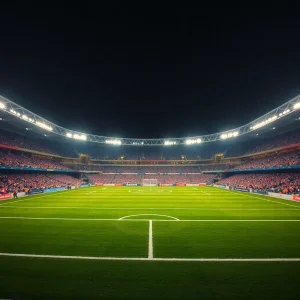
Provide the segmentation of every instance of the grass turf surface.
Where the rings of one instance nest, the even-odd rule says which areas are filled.
[[[157,261],[147,260],[149,248],[149,220],[152,219],[153,250],[154,258],[181,258],[185,259],[202,258],[240,258],[244,259],[261,258],[300,258],[300,204],[258,195],[252,195],[205,187],[96,187],[35,196],[0,202],[0,253],[8,253],[0,258],[0,298],[19,299],[180,299],[299,299],[300,262],[296,261],[277,262],[257,261],[222,262],[218,261]],[[87,257],[142,258],[144,261],[66,259],[38,257],[10,257],[9,254],[26,254]]]

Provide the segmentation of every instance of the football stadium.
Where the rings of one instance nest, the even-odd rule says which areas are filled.
[[[100,136],[76,131],[50,122],[46,116],[40,116],[11,100],[0,96],[0,187],[0,298],[9,299],[191,299],[299,299],[300,253],[300,95],[242,126],[226,131],[199,136],[157,139],[124,138]]]

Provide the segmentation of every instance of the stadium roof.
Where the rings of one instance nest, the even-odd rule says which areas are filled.
[[[15,103],[4,97],[0,96],[0,110],[24,122],[34,125],[45,133],[52,133],[66,138],[71,140],[86,141],[111,145],[152,146],[169,146],[185,144],[186,145],[192,145],[221,140],[232,140],[239,137],[255,133],[277,125],[281,126],[291,120],[291,116],[295,117],[295,115],[300,111],[300,94],[298,96],[256,119],[247,124],[231,130],[212,134],[189,137],[157,139],[125,138],[110,137],[88,134],[61,127]]]

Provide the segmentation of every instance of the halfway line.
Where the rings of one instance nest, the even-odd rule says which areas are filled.
[[[7,253],[0,253],[0,256],[5,257],[18,257],[35,258],[58,259],[83,260],[97,260],[120,261],[155,261],[178,262],[300,262],[300,258],[156,258],[148,259],[150,258],[120,257],[104,257],[82,256],[77,256],[55,255],[49,255],[29,254]]]

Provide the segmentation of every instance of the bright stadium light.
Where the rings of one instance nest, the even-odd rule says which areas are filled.
[[[295,110],[300,108],[300,102],[299,102],[295,104],[294,105],[293,107]]]
[[[87,136],[82,134],[81,135],[79,134],[74,134],[73,137],[74,139],[81,140],[87,140]]]
[[[105,140],[105,143],[108,144],[117,145],[121,145],[122,144],[121,140]]]
[[[68,133],[67,132],[66,137],[71,138],[73,137],[72,133]]]
[[[5,109],[6,107],[4,103],[0,102],[0,109]]]
[[[165,146],[175,145],[176,143],[176,141],[171,141],[168,140],[164,141],[164,143]]]
[[[36,120],[35,124],[40,127],[46,130],[51,131],[53,130],[52,127],[44,123],[37,121]]]
[[[280,117],[285,115],[290,112],[290,109],[287,109],[285,110],[281,113],[279,115]]]
[[[221,134],[220,138],[223,139],[231,138],[233,137],[237,137],[239,134],[239,132],[237,131],[233,132],[230,132]]]
[[[27,121],[28,119],[29,118],[25,115],[23,115],[22,118]]]
[[[271,117],[264,121],[256,124],[252,127],[250,128],[254,130],[256,129],[264,126],[274,121],[278,118],[277,115],[273,115],[275,116]]]
[[[143,142],[134,142],[131,144],[136,145],[143,145],[145,143]]]
[[[185,144],[189,145],[194,144],[199,144],[203,141],[199,138],[197,139],[187,139],[185,142]]]

